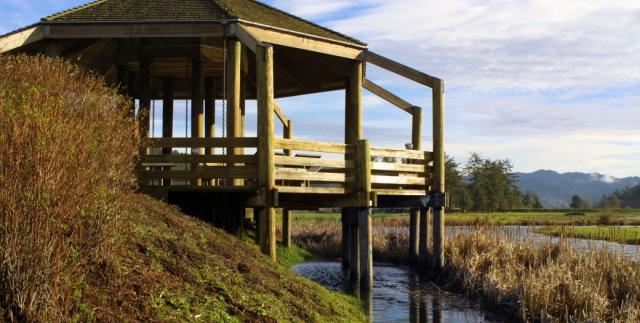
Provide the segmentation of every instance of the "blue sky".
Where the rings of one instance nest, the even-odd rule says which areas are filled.
[[[447,152],[463,162],[471,151],[482,152],[487,158],[510,158],[518,171],[545,170],[599,172],[620,177],[640,174],[640,13],[640,0],[453,0],[445,1],[421,0],[269,0],[270,4],[367,42],[371,50],[446,80],[447,128]],[[342,139],[343,93],[329,93],[320,95],[278,100],[284,111],[296,121],[296,137],[336,141]],[[365,134],[375,145],[401,147],[410,140],[410,120],[408,116],[365,91]],[[0,34],[37,21],[40,17],[83,3],[77,0],[0,0]],[[412,103],[430,110],[430,91],[418,85],[375,68],[369,68],[368,77],[399,94]],[[425,113],[425,142],[430,142],[430,113]]]

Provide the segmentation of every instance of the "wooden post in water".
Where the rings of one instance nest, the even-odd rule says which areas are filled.
[[[226,75],[226,79],[227,119],[227,136],[230,138],[237,138],[241,137],[241,125],[242,121],[241,102],[241,63],[242,49],[241,42],[236,39],[229,39],[227,45],[228,50],[226,66],[227,70]],[[237,147],[227,148],[227,155],[233,156],[242,154],[241,149]],[[227,183],[233,186],[242,186],[244,182],[242,179],[234,179]],[[227,164],[231,167],[235,166],[234,162]]]
[[[417,264],[421,267],[419,268],[427,269],[428,267],[429,248],[430,236],[429,231],[430,215],[430,208],[424,207],[419,209],[419,230],[419,256]]]
[[[347,213],[347,220],[349,227],[349,235],[348,233],[349,241],[349,267],[350,279],[352,283],[356,283],[360,281],[361,274],[360,257],[360,244],[358,243],[359,235],[359,230],[357,208],[349,207],[350,208],[345,208]]]
[[[372,185],[371,180],[371,166],[370,144],[368,140],[358,140],[356,147],[356,156],[355,160],[356,170],[357,190],[361,207],[358,208],[357,217],[359,234],[358,238],[360,258],[360,289],[364,291],[371,291],[373,280],[372,243],[371,204],[371,189]]]
[[[203,90],[204,77],[203,62],[199,52],[196,57],[193,58],[192,62],[191,99],[192,103],[191,116],[191,138],[204,138],[205,134],[204,105],[203,107]],[[204,155],[204,148],[198,147],[194,147],[192,151],[192,155]],[[202,179],[198,177],[192,185],[198,186],[202,186]],[[199,167],[198,163],[193,163],[191,168],[194,172]]]
[[[444,139],[444,81],[438,80],[433,83],[433,135],[434,175],[432,203],[433,207],[433,242],[434,264],[435,269],[441,271],[444,267],[444,246],[445,240],[444,233],[445,217],[444,205],[445,183],[445,162]]]
[[[420,257],[419,250],[421,232],[420,230],[421,224],[419,216],[419,209],[414,208],[410,210],[410,226],[409,231],[410,235],[409,248],[409,253],[410,263],[413,265],[418,265]],[[412,149],[417,150],[422,150],[422,109],[418,107],[413,107],[412,112]]]
[[[274,152],[274,104],[273,48],[271,45],[257,46],[256,56],[257,76],[258,120],[258,181],[260,198],[264,205],[260,210],[260,215],[264,220],[265,228],[260,231],[266,235],[266,239],[263,238],[262,252],[270,256],[275,262],[276,258],[276,245],[274,205],[275,175]]]
[[[344,269],[348,269],[350,267],[349,263],[350,255],[350,228],[347,208],[341,208],[341,218],[342,232],[341,236],[342,238],[341,243],[342,265]]]

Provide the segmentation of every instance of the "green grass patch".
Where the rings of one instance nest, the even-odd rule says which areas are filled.
[[[594,240],[602,240],[628,244],[640,245],[640,227],[601,226],[593,227],[564,227],[552,226],[550,227],[546,227],[536,230],[537,233],[553,236],[561,236],[585,239]]]
[[[278,263],[286,267],[290,267],[296,264],[312,260],[314,257],[311,253],[306,250],[296,246],[292,244],[288,249],[278,244],[277,251]]]

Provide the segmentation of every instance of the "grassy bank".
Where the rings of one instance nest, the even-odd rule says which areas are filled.
[[[633,261],[605,251],[596,251],[588,253],[577,252],[562,242],[556,245],[535,246],[529,243],[516,244],[506,240],[499,232],[500,227],[478,225],[476,230],[458,234],[446,240],[446,274],[437,278],[441,288],[466,294],[480,302],[484,309],[495,312],[508,320],[553,322],[592,321],[627,322],[640,320],[640,267]],[[294,239],[296,243],[313,252],[335,257],[339,256],[341,223],[335,220],[309,219],[303,217],[294,222]],[[373,242],[374,262],[407,263],[408,234],[395,232],[375,232]]]
[[[0,215],[0,321],[27,322],[155,321],[252,322],[294,321],[301,322],[366,321],[361,308],[353,298],[329,291],[296,275],[287,266],[309,256],[299,249],[291,249],[281,254],[284,265],[274,263],[258,251],[255,245],[229,235],[201,221],[188,217],[169,205],[135,193],[137,153],[143,148],[137,134],[138,125],[130,110],[131,102],[104,84],[102,79],[63,61],[37,57],[2,55],[0,61]]]
[[[640,228],[636,227],[596,226],[598,227],[563,227],[554,226],[550,227],[544,227],[535,231],[538,233],[557,237],[561,236],[570,237],[593,240],[603,240],[626,244],[640,245]]]

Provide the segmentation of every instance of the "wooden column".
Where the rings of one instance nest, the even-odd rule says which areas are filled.
[[[410,235],[409,256],[411,264],[415,265],[419,264],[419,249],[422,223],[420,222],[419,213],[419,209],[414,208],[410,210],[410,226],[409,231]],[[417,150],[422,150],[422,109],[418,107],[414,107],[412,110],[412,149]],[[424,223],[425,226],[429,224]]]
[[[417,264],[422,268],[427,269],[428,265],[427,261],[429,256],[429,242],[430,238],[429,231],[430,213],[430,209],[425,207],[426,208],[420,208],[419,211],[420,217],[418,221],[419,223],[419,256]]]
[[[345,143],[355,145],[357,141],[363,138],[362,123],[363,112],[362,107],[363,70],[364,63],[359,61],[354,61],[353,63],[346,93],[346,103],[345,126]]]
[[[291,211],[288,209],[283,209],[283,213],[282,217],[283,221],[282,230],[282,236],[283,246],[288,248],[291,244],[292,236],[292,218]]]
[[[230,138],[237,138],[241,137],[241,123],[242,119],[241,106],[241,63],[242,47],[240,41],[236,39],[230,39],[227,43],[228,52],[226,66],[226,78],[227,120],[227,136]],[[234,148],[227,149],[227,155],[233,156],[242,154],[241,148]],[[242,186],[244,181],[241,179],[233,179],[232,186]],[[230,167],[236,166],[236,164],[229,164]]]
[[[444,228],[445,218],[444,203],[445,183],[445,162],[444,139],[444,85],[443,81],[439,80],[434,82],[433,91],[433,139],[434,161],[434,177],[433,190],[436,202],[433,209],[433,243],[434,263],[436,270],[442,270],[444,267],[444,245],[445,235]]]
[[[358,219],[357,208],[349,207],[351,208],[347,208],[347,219],[349,226],[349,245],[350,243],[349,266],[350,280],[355,283],[360,281],[361,273],[360,255],[359,232],[359,223]]]
[[[266,241],[262,247],[262,251],[270,256],[275,262],[276,258],[276,244],[273,194],[275,187],[274,140],[274,102],[273,53],[273,48],[270,44],[265,46],[258,46],[256,55],[257,75],[258,119],[258,177],[259,195],[264,206],[260,211],[260,215],[266,219],[265,223],[267,227],[263,232],[267,233]]]
[[[358,208],[359,235],[360,265],[360,289],[364,291],[368,291],[372,289],[373,285],[373,270],[372,247],[372,232],[371,211],[370,207]]]
[[[139,126],[141,138],[146,138],[150,137],[150,125],[151,87],[151,59],[146,56],[140,57],[139,66],[140,73],[139,96]]]
[[[205,134],[204,105],[203,107],[203,92],[204,74],[202,58],[198,55],[192,59],[191,102],[191,138],[204,138]],[[204,155],[204,148],[198,147],[194,147],[192,150],[192,154],[197,155]],[[202,186],[202,179],[198,178],[191,184],[197,186]],[[193,163],[191,168],[193,171],[197,170],[199,166],[197,163]]]

